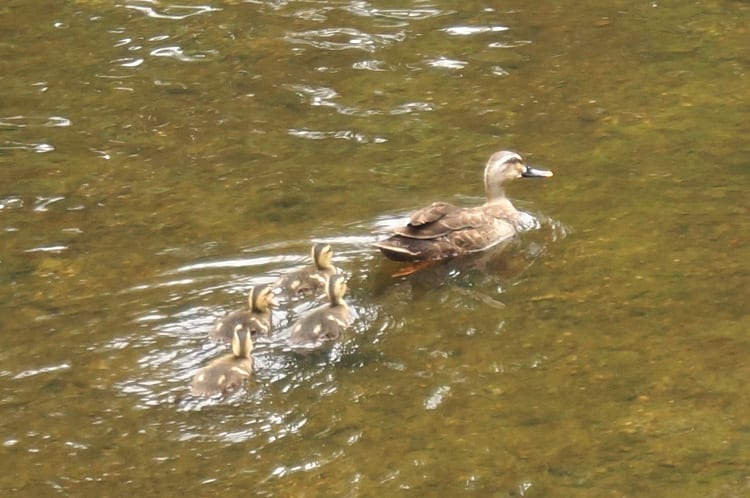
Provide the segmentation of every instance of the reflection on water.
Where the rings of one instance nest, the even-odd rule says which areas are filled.
[[[7,0],[1,7],[3,106],[0,117],[0,392],[2,495],[92,494],[215,495],[249,489],[259,496],[363,496],[404,494],[502,496],[692,496],[741,495],[747,487],[747,321],[747,132],[746,29],[750,12],[743,2],[503,4],[469,2],[255,1],[76,0],[69,2]],[[356,317],[350,332],[328,350],[303,355],[286,347],[290,325],[317,302],[295,301],[275,311],[276,333],[255,347],[256,374],[245,389],[219,400],[193,400],[186,394],[192,373],[227,349],[207,339],[214,319],[244,304],[248,288],[307,264],[312,240],[330,243],[349,280],[348,300]],[[481,165],[492,150],[520,150],[556,172],[555,180],[540,187],[513,186],[528,228],[510,246],[435,266],[408,277],[391,277],[400,268],[369,246],[415,208],[436,199],[478,204]]]

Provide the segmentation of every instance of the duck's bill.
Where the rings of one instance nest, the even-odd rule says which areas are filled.
[[[522,173],[522,177],[527,177],[531,178],[538,177],[553,177],[553,171],[539,169],[528,166]]]

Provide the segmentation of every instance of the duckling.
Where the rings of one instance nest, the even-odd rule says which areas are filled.
[[[233,311],[217,321],[210,333],[210,339],[225,342],[231,342],[236,325],[241,325],[249,331],[254,339],[258,335],[269,335],[272,327],[272,308],[275,304],[273,300],[274,296],[270,286],[251,287],[248,296],[249,311],[244,309]]]
[[[292,327],[289,342],[292,346],[305,346],[314,348],[321,346],[325,343],[337,339],[343,330],[351,324],[351,316],[350,311],[343,297],[347,289],[346,281],[342,275],[336,274],[330,276],[327,281],[326,292],[329,303],[313,310],[304,316]]]
[[[313,244],[311,251],[313,264],[313,268],[308,268],[285,275],[276,280],[272,286],[276,294],[289,298],[305,296],[316,295],[325,287],[327,277],[334,274],[338,273],[337,268],[332,265],[333,250],[329,244]]]
[[[391,260],[416,262],[434,261],[458,256],[462,254],[483,251],[514,237],[519,229],[519,213],[505,194],[503,188],[504,182],[523,177],[553,177],[552,171],[536,169],[526,164],[523,158],[515,152],[501,151],[490,156],[485,168],[484,181],[487,200],[483,205],[475,207],[459,207],[443,202],[436,202],[413,213],[407,225],[396,229],[394,234],[386,239],[372,244]]]
[[[196,373],[192,380],[191,387],[191,393],[198,396],[212,396],[225,393],[242,385],[251,375],[253,371],[253,361],[251,354],[253,347],[252,343],[251,332],[239,322],[234,326],[231,340],[232,352],[213,361]]]

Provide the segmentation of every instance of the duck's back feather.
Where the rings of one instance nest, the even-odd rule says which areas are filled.
[[[472,208],[460,208],[444,202],[437,202],[414,213],[406,226],[395,229],[395,234],[387,239],[374,244],[390,259],[405,261],[442,259],[472,252],[481,251],[510,239],[516,234],[516,216],[502,204],[496,205],[488,204]]]

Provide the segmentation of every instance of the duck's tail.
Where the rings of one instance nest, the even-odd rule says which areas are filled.
[[[372,244],[375,248],[376,247],[388,258],[395,261],[418,261],[423,259],[421,252],[415,251],[404,245],[401,240],[402,237],[394,236],[389,238]]]

